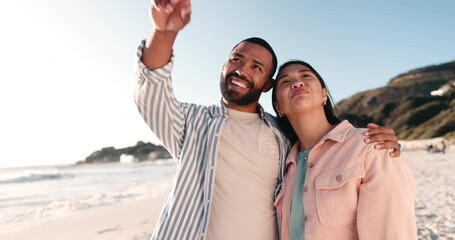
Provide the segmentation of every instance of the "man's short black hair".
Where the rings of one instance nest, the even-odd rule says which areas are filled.
[[[269,43],[263,39],[258,37],[252,37],[243,40],[236,45],[235,45],[233,49],[235,49],[240,43],[247,42],[260,45],[261,46],[268,50],[269,52],[272,56],[272,64],[273,62],[272,70],[270,74],[270,79],[272,79],[274,75],[277,68],[277,58],[275,53]]]

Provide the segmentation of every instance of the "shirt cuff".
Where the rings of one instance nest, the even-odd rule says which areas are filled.
[[[138,47],[137,51],[136,68],[136,72],[140,77],[141,75],[140,79],[149,79],[153,81],[161,81],[167,79],[169,79],[172,71],[174,59],[174,53],[172,52],[171,58],[168,63],[161,67],[156,69],[150,70],[152,69],[147,68],[141,60],[146,41],[146,39],[142,40]]]

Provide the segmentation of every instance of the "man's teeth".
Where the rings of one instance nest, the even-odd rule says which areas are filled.
[[[247,85],[244,83],[239,81],[233,80],[232,79],[232,83],[237,86],[243,88],[247,88]]]

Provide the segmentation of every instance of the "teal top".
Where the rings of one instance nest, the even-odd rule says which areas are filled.
[[[311,148],[302,152],[299,152],[296,160],[297,166],[296,179],[295,177],[293,196],[291,208],[290,225],[289,231],[290,231],[291,240],[304,240],[305,234],[305,215],[303,203],[304,184],[307,170],[308,156],[311,150]]]

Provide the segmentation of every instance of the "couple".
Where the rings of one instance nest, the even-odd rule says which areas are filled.
[[[324,118],[332,114],[330,99],[320,77],[308,65],[297,62],[287,63],[280,68],[274,90],[274,107],[279,115],[278,119],[265,112],[258,103],[261,93],[269,91],[274,84],[273,77],[277,67],[277,59],[273,50],[267,42],[259,38],[249,38],[235,45],[222,69],[220,84],[222,99],[220,104],[209,106],[178,102],[172,91],[171,72],[174,59],[172,48],[178,33],[189,22],[191,10],[190,0],[154,1],[151,8],[151,16],[154,26],[149,37],[141,43],[138,50],[137,82],[135,100],[140,113],[153,132],[158,136],[177,162],[176,174],[153,233],[150,239],[277,239],[279,235],[284,239],[296,239],[304,233],[310,239],[410,239],[415,233],[412,194],[413,188],[409,173],[400,159],[390,159],[386,150],[374,150],[375,145],[363,143],[363,130],[353,128],[348,122]],[[395,148],[392,154],[399,156],[396,137],[391,129],[383,128],[370,129],[367,142],[382,142],[377,147],[381,149]],[[295,143],[288,157],[288,150]]]

